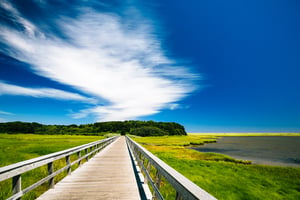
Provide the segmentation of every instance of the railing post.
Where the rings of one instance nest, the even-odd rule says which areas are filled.
[[[138,158],[139,154],[138,156],[138,151],[136,147],[134,145],[133,149],[135,157]],[[132,145],[133,145],[133,144],[132,143]]]
[[[12,193],[13,195],[18,193],[21,192],[21,175],[18,175],[13,177],[12,186]],[[20,199],[19,197],[18,199]]]
[[[140,152],[138,152],[138,160],[140,165],[142,166],[143,164],[142,158],[143,160],[142,153]]]
[[[151,166],[151,165],[150,161],[148,161],[146,169],[147,172],[146,173],[150,174]],[[149,181],[147,176],[145,176],[145,184],[148,184],[148,180]]]
[[[175,200],[183,200],[182,196],[177,192],[176,191],[176,196]]]
[[[66,155],[66,165],[70,165],[70,156],[69,154],[67,157]],[[67,172],[69,176],[71,173],[71,166],[70,166],[67,168]]]
[[[77,159],[80,159],[81,157],[81,151],[78,151],[77,154]],[[79,160],[78,165],[79,168],[81,165],[81,160]]]
[[[93,150],[93,147],[90,147],[90,154]],[[91,154],[91,159],[93,156],[93,154]]]
[[[158,190],[159,191],[160,191],[161,179],[161,175],[157,169],[156,172],[154,183],[156,187]],[[154,192],[153,199],[160,199],[157,197],[157,193],[155,192]]]
[[[48,175],[51,175],[54,171],[53,166],[53,162],[49,162],[51,163],[48,163]],[[55,183],[54,182],[54,177],[52,177],[51,179],[50,177],[49,184],[49,188],[54,188]]]
[[[88,149],[85,149],[85,153],[87,156],[88,153]],[[89,160],[89,156],[86,157],[86,162],[90,161]]]
[[[161,180],[161,175],[157,169],[155,180],[155,184],[158,190],[159,188],[160,190]]]

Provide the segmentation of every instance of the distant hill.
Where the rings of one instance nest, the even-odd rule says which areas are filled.
[[[5,133],[12,134],[21,133],[44,134],[58,134],[91,135],[102,135],[108,133],[119,133],[123,135],[128,134],[136,135],[141,136],[151,136],[174,135],[187,135],[185,128],[181,125],[177,123],[173,122],[166,122],[144,121],[139,121],[131,120],[129,121],[121,121],[101,122],[97,122],[93,124],[88,124],[78,125],[74,124],[70,125],[45,125],[34,122],[30,123],[17,121],[13,122],[0,123],[0,133]]]

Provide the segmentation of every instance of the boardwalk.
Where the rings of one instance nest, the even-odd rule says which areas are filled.
[[[76,199],[80,200],[85,199],[102,200],[106,199],[131,200],[140,199],[139,191],[129,154],[124,137],[120,137],[114,142],[99,153],[93,158],[57,184],[56,184],[54,189],[51,189],[38,198],[38,200],[71,200]]]

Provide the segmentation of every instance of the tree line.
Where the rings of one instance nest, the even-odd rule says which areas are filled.
[[[184,127],[178,123],[172,122],[140,121],[131,120],[129,121],[120,121],[102,122],[98,122],[91,124],[86,124],[78,125],[74,124],[70,125],[46,125],[34,122],[31,123],[27,122],[19,122],[21,121],[0,123],[0,133],[14,134],[19,133],[44,134],[60,134],[83,135],[103,135],[109,133],[119,133],[123,135],[130,134],[140,136],[152,136],[175,135],[185,135],[187,134]]]

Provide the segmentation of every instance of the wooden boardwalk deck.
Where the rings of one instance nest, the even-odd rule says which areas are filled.
[[[141,199],[140,196],[132,164],[124,137],[121,137],[104,149],[88,162],[83,165],[71,174],[55,185],[55,188],[49,190],[39,197],[38,200],[80,200],[84,199],[103,200],[111,200],[115,199],[122,200],[130,200]]]

